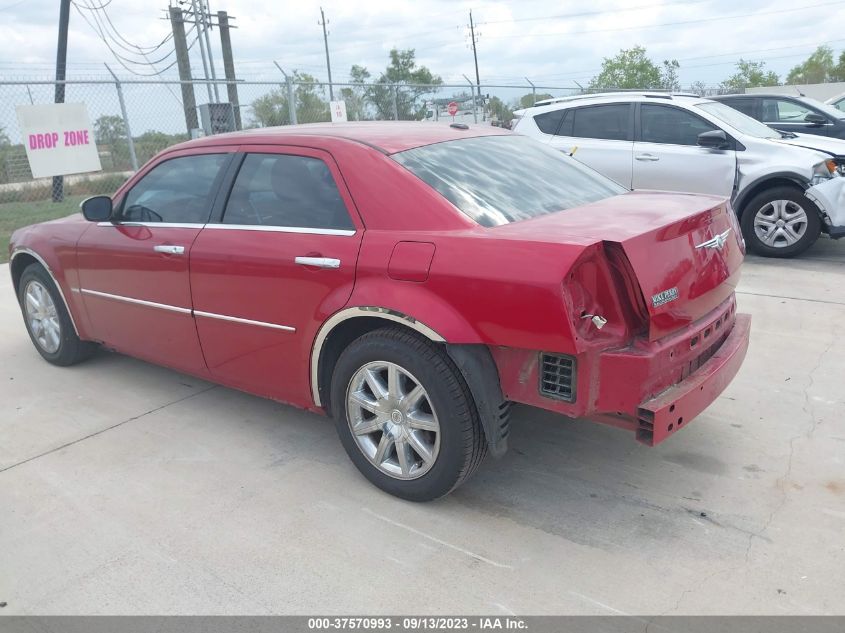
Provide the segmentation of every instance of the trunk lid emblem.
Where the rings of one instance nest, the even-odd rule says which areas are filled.
[[[722,233],[715,235],[713,238],[695,246],[696,249],[704,248],[709,249],[721,250],[727,242],[728,236],[732,230],[729,228]]]

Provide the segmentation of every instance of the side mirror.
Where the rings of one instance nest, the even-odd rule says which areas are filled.
[[[816,125],[823,125],[827,122],[827,118],[823,115],[814,112],[810,112],[805,116],[804,121],[811,124]]]
[[[698,134],[697,141],[699,146],[710,149],[728,149],[730,144],[724,131],[722,130],[712,130]]]
[[[108,196],[94,196],[83,200],[80,204],[80,208],[86,220],[94,222],[100,222],[109,220],[112,215],[112,199]]]

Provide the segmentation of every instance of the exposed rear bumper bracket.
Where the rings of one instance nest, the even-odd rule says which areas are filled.
[[[733,328],[721,347],[697,371],[681,382],[671,387],[656,397],[642,403],[639,407],[637,413],[638,424],[635,439],[650,446],[658,444],[698,415],[727,387],[738,371],[746,354],[749,340],[751,317],[745,314],[737,314]]]

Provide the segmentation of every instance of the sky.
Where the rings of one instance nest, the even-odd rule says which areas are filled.
[[[599,71],[603,57],[611,57],[620,49],[642,44],[655,62],[673,58],[679,61],[682,86],[698,80],[713,86],[731,74],[737,59],[762,60],[782,77],[821,44],[828,43],[838,53],[845,48],[845,12],[841,1],[805,0],[684,0],[598,0],[591,2],[536,0],[507,1],[455,0],[386,0],[350,1],[210,0],[211,11],[228,10],[238,28],[231,33],[239,77],[275,80],[281,75],[272,63],[275,59],[287,71],[298,69],[324,80],[326,75],[322,30],[318,23],[321,3],[328,19],[329,43],[334,81],[348,80],[350,65],[361,64],[376,74],[385,67],[390,48],[415,48],[418,61],[449,83],[464,83],[463,74],[475,78],[468,26],[470,8],[478,28],[478,64],[482,84],[526,84],[526,77],[539,86],[572,87],[585,84]],[[153,47],[169,33],[165,0],[76,0],[71,12],[68,53],[69,77],[107,77],[104,61],[122,77],[135,76],[122,66],[84,17],[92,18],[92,11],[83,7],[104,4],[112,22],[129,47]],[[0,78],[48,78],[54,70],[59,0],[0,0]],[[165,68],[174,58],[171,54],[155,66],[124,63],[136,73],[148,74]],[[217,29],[210,34],[218,74],[223,74]],[[198,45],[191,50],[195,76],[203,76]],[[154,62],[172,51],[170,42],[147,57]],[[143,62],[145,58],[111,46],[126,57]],[[175,67],[163,72],[174,77]]]

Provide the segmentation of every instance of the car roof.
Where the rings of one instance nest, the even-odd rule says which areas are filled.
[[[369,121],[371,122],[321,123],[258,128],[223,134],[203,137],[179,144],[171,149],[185,149],[234,144],[288,144],[296,139],[311,141],[316,137],[328,140],[352,141],[372,147],[386,155],[436,143],[472,137],[503,135],[512,134],[507,130],[489,125],[457,124],[415,121]]]
[[[663,101],[687,104],[704,102],[708,99],[693,94],[645,91],[618,91],[612,92],[598,93],[557,98],[552,102],[523,109],[514,112],[520,116],[537,113],[548,112],[559,109],[595,103],[649,101],[659,102]]]

